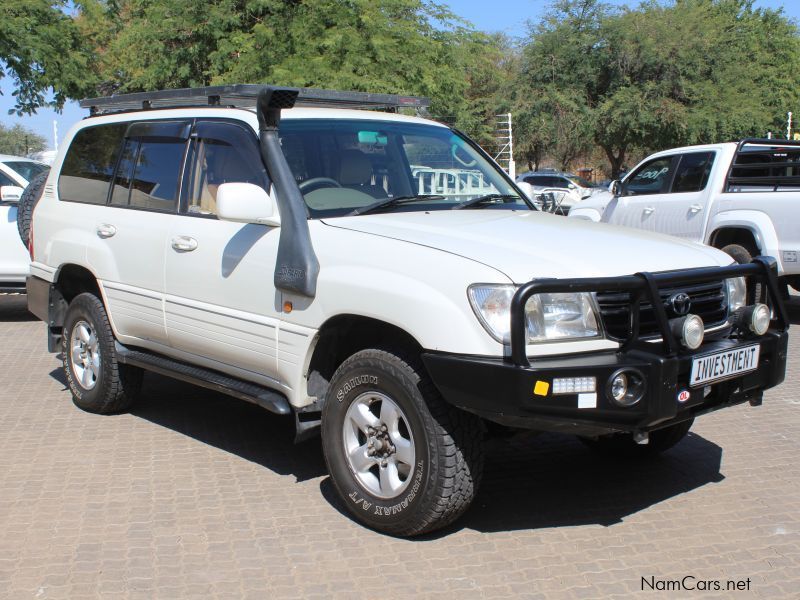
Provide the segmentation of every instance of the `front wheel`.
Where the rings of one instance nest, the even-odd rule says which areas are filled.
[[[342,501],[356,519],[369,527],[392,535],[411,536],[429,532],[449,524],[466,511],[476,493],[482,470],[482,425],[477,417],[451,407],[444,402],[417,360],[393,351],[370,349],[355,353],[338,368],[332,379],[322,414],[322,439],[325,458],[335,488]]]
[[[92,293],[81,293],[71,301],[66,315],[62,338],[62,358],[64,372],[75,404],[80,408],[89,412],[105,414],[121,412],[129,408],[141,388],[142,371],[137,368],[119,364],[116,356],[113,333],[103,303]]]

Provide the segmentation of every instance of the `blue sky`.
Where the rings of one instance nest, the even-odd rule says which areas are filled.
[[[464,0],[439,0],[439,2],[448,4],[453,12],[469,21],[478,29],[486,31],[501,31],[511,36],[519,37],[525,34],[527,20],[537,21],[547,10],[551,3],[549,0]],[[10,82],[7,77],[0,81],[0,88],[4,94],[0,98],[0,122],[6,126],[12,126],[17,122],[47,138],[50,149],[53,144],[53,120],[57,122],[59,140],[63,140],[69,128],[87,114],[74,103],[69,103],[60,115],[49,109],[40,109],[36,115],[28,117],[19,117],[6,114],[13,105]],[[800,2],[793,0],[756,0],[755,5],[759,7],[772,8],[783,8],[786,15],[800,21]],[[610,0],[611,4],[621,5],[638,3],[622,0]]]

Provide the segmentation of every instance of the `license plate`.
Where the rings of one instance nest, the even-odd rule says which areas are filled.
[[[756,370],[758,365],[760,350],[759,344],[720,352],[710,355],[693,359],[690,381],[690,387],[696,387],[711,382],[730,378],[736,375]]]

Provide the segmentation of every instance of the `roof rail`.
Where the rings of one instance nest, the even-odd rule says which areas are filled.
[[[396,112],[401,108],[410,108],[424,113],[430,105],[429,98],[422,97],[329,90],[272,86],[257,84],[234,84],[227,85],[133,93],[80,100],[80,107],[89,109],[92,116],[117,112],[167,108],[217,106],[255,109],[259,92],[270,86],[274,93],[279,93],[287,103],[280,108],[290,108],[294,106],[308,106],[380,110]]]

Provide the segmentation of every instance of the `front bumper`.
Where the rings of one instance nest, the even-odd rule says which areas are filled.
[[[744,402],[759,404],[764,390],[779,384],[785,377],[788,337],[788,319],[777,282],[777,271],[774,259],[759,256],[750,264],[593,279],[551,279],[531,281],[517,289],[511,304],[511,338],[504,358],[478,357],[432,352],[423,353],[423,361],[433,381],[447,402],[498,423],[524,428],[567,432],[592,436],[621,431],[646,432],[692,418],[697,415]],[[526,350],[525,303],[534,294],[568,292],[596,292],[602,290],[625,291],[632,295],[628,334],[618,350],[527,359]],[[756,300],[770,304],[773,316],[769,331],[764,336],[754,337],[731,326],[728,338],[707,342],[694,352],[683,348],[673,333],[672,323],[659,293],[661,287],[720,281],[731,277],[745,277],[762,283],[759,298],[750,298],[748,304]],[[694,358],[756,345],[760,347],[757,369],[694,387],[689,382]],[[646,386],[643,398],[633,406],[623,407],[613,403],[606,384],[619,369],[635,369],[644,375]],[[596,378],[596,391],[592,394],[553,394],[553,378]],[[649,306],[660,333],[660,340],[651,341],[640,338],[640,319],[644,302]]]
[[[705,344],[696,352],[666,357],[657,352],[658,344],[651,353],[637,349],[625,352],[602,352],[542,359],[529,366],[518,366],[500,359],[429,352],[423,354],[423,361],[433,381],[447,402],[495,422],[521,428],[563,432],[592,436],[621,431],[650,431],[705,413],[744,402],[760,403],[763,391],[783,382],[786,367],[788,332],[772,331],[756,340],[742,341],[726,340]],[[692,388],[689,383],[693,358],[735,348],[752,346],[757,343],[761,346],[758,369],[726,380]],[[621,368],[635,368],[646,377],[646,393],[641,401],[630,407],[620,407],[611,400],[606,391],[606,382]],[[587,394],[579,400],[578,394],[553,394],[553,379],[563,377],[595,377],[597,384],[595,395]],[[682,401],[677,398],[683,390],[690,396]]]

